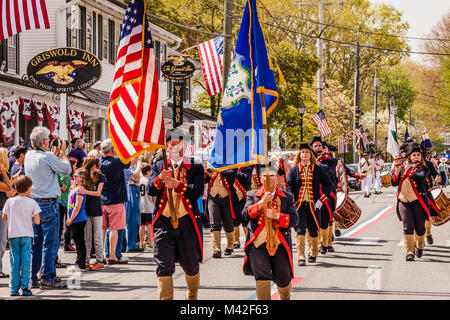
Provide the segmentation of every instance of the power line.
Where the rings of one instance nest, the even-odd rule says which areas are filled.
[[[376,47],[371,45],[363,44],[359,44],[347,42],[320,37],[322,40],[330,42],[338,43],[343,45],[354,46],[358,46],[366,48],[371,49],[382,51],[387,51],[403,53],[410,54],[435,55],[440,56],[450,56],[450,53],[428,52],[424,52],[412,51],[396,49],[392,49]],[[294,30],[289,29],[284,27],[278,26],[273,25],[268,23],[265,23],[266,25],[285,31],[302,35],[308,37],[318,39],[316,38],[320,38],[318,36],[310,35]]]
[[[324,23],[310,19],[302,17],[288,16],[294,18],[299,18],[305,21],[311,22],[317,24],[332,27],[334,28],[346,30],[359,33],[371,34],[383,36],[388,37],[400,38],[416,40],[437,41],[441,41],[450,42],[450,39],[430,38],[419,37],[405,36],[388,34],[370,31],[359,30],[347,27]]]

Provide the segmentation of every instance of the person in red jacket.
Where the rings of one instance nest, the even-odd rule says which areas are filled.
[[[294,202],[294,198],[292,194],[277,187],[278,180],[277,167],[269,165],[268,171],[262,165],[260,170],[265,172],[261,176],[262,188],[248,192],[245,206],[242,212],[243,219],[248,221],[248,232],[245,246],[244,275],[254,275],[256,282],[256,293],[258,300],[271,300],[270,282],[272,281],[277,285],[280,299],[289,300],[292,285],[291,281],[294,276],[293,268],[291,230],[298,222],[298,216]]]

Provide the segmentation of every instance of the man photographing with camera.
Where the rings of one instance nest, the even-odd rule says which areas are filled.
[[[66,155],[66,141],[57,139],[59,151],[57,155],[47,152],[50,144],[50,131],[44,127],[35,127],[30,135],[31,144],[33,149],[26,153],[24,164],[25,170],[25,174],[33,181],[31,196],[38,204],[41,210],[41,224],[37,225],[33,224],[34,234],[31,278],[33,287],[38,287],[40,284],[41,289],[64,288],[65,284],[61,282],[55,282],[56,274],[55,261],[59,245],[59,210],[57,199],[61,193],[59,184],[57,174],[71,174],[71,168],[70,163]],[[42,266],[41,281],[39,285],[37,274]]]

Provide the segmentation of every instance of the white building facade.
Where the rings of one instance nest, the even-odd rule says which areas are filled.
[[[70,95],[67,100],[68,112],[84,116],[84,138],[90,148],[95,141],[106,139],[109,135],[106,115],[114,73],[114,66],[117,54],[120,30],[126,5],[118,0],[46,0],[47,11],[51,28],[25,31],[0,43],[0,101],[19,106],[15,127],[14,136],[7,139],[3,133],[3,142],[18,144],[22,139],[26,142],[33,127],[38,125],[51,126],[53,114],[48,111],[59,107],[59,95],[39,90],[26,80],[27,65],[34,56],[48,49],[59,47],[71,47],[85,50],[93,54],[101,61],[102,73],[100,79],[89,89]],[[151,31],[154,42],[159,75],[161,66],[169,55],[176,55],[182,39],[175,35],[151,23]],[[191,81],[187,79],[184,100],[186,129],[193,125],[193,120],[215,120],[198,112],[189,109],[193,102],[191,95]],[[160,91],[167,128],[171,128],[171,111],[169,105],[172,100],[173,84],[160,76]],[[69,133],[68,140],[74,137]],[[198,69],[196,76],[202,71]],[[57,129],[53,132],[58,133]]]

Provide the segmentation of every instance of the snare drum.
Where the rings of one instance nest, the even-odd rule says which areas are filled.
[[[336,208],[337,208],[333,214],[336,223],[340,229],[347,229],[354,225],[359,219],[361,215],[361,210],[356,203],[343,192],[338,191],[336,196],[337,200],[336,204]]]
[[[383,171],[381,174],[381,178],[382,184],[384,187],[388,187],[391,186],[391,173],[388,171]]]
[[[439,216],[433,216],[431,217],[431,221],[434,226],[439,226],[444,224],[450,220],[450,202],[444,191],[439,187],[436,187],[430,190],[430,191],[432,195],[439,210],[438,215]]]

